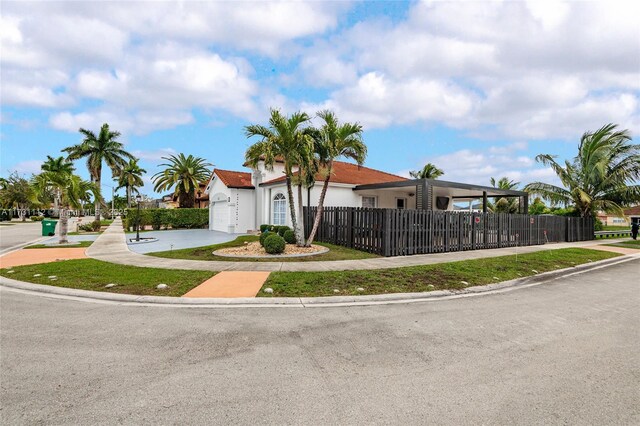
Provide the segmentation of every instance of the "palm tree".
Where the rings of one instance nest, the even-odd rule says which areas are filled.
[[[276,159],[283,161],[286,181],[291,219],[296,237],[297,244],[302,245],[304,240],[304,233],[299,215],[294,202],[292,185],[293,171],[294,167],[306,166],[308,159],[313,150],[313,137],[309,128],[302,128],[311,119],[305,112],[297,112],[288,117],[272,108],[268,127],[260,125],[250,125],[245,127],[245,135],[249,138],[256,136],[263,138],[249,147],[245,154],[246,163],[254,169],[260,161],[264,161],[266,170],[272,170]]]
[[[624,217],[623,207],[640,200],[640,185],[634,183],[640,178],[640,145],[630,143],[632,139],[628,130],[616,131],[617,125],[610,123],[594,132],[585,132],[582,136],[576,157],[571,161],[566,160],[564,166],[558,163],[553,155],[543,154],[536,156],[537,161],[552,168],[560,180],[562,187],[541,182],[534,182],[524,187],[526,191],[536,194],[553,203],[561,203],[567,205],[573,203],[582,217],[594,216],[600,210]]]
[[[34,201],[42,203],[48,200],[47,194],[51,192],[55,193],[59,198],[60,207],[59,214],[59,243],[62,244],[68,243],[67,237],[68,231],[68,210],[82,208],[83,204],[92,198],[100,199],[100,189],[95,182],[86,181],[66,169],[55,171],[45,171],[33,177],[31,181],[31,186],[35,194]]]
[[[494,203],[489,203],[489,209],[495,213],[517,213],[519,206],[519,199],[512,197],[508,198],[502,197]],[[497,182],[492,176],[490,180],[491,185],[495,188],[510,190],[514,190],[518,188],[521,182],[516,182],[505,177],[501,177]]]
[[[141,176],[147,172],[145,169],[140,168],[136,159],[128,161],[130,162],[123,167],[118,176],[118,186],[116,190],[124,187],[126,190],[127,207],[131,208],[131,196],[133,192],[138,193],[137,187],[142,187],[144,183]]]
[[[440,169],[431,163],[427,163],[421,170],[417,171],[409,171],[410,176],[416,179],[436,179],[444,174],[444,170]]]
[[[62,156],[55,158],[47,155],[47,159],[41,166],[41,171],[56,174],[71,174],[74,172],[75,168],[72,162]],[[57,214],[59,214],[60,200],[61,195],[59,189],[53,187],[53,193],[54,209]]]
[[[311,245],[317,232],[322,217],[324,201],[333,170],[333,165],[335,160],[341,157],[351,158],[360,165],[364,163],[367,153],[367,148],[362,139],[362,126],[357,123],[340,123],[333,112],[325,110],[317,113],[318,117],[324,121],[322,127],[316,132],[315,145],[315,151],[317,155],[321,172],[324,173],[324,180],[312,229],[306,242],[307,247]]]
[[[125,150],[123,144],[117,141],[120,132],[110,130],[109,126],[106,122],[102,126],[97,136],[91,131],[81,128],[78,130],[84,137],[83,141],[79,144],[63,149],[68,155],[68,160],[76,160],[87,157],[87,166],[92,180],[99,187],[101,186],[102,172],[102,166],[104,161],[112,172],[112,176],[117,176],[119,172],[126,164],[127,160],[132,160],[136,158]],[[100,206],[103,201],[100,199],[95,199],[95,220],[100,220]]]
[[[177,156],[173,155],[161,158],[169,162],[159,165],[165,167],[165,170],[157,173],[152,177],[154,184],[154,191],[159,192],[170,190],[175,187],[174,193],[178,198],[180,208],[193,208],[195,204],[195,195],[200,183],[206,181],[210,176],[211,172],[208,167],[212,165],[202,158],[191,155],[185,156],[182,152]]]

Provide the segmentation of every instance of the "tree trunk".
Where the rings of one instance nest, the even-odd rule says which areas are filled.
[[[297,225],[296,209],[293,200],[293,193],[291,180],[291,176],[286,176],[286,182],[288,197],[288,201],[293,228],[297,237],[299,233]]]
[[[94,205],[95,209],[95,221],[99,221],[101,216],[100,211],[100,201],[99,197],[96,197]],[[99,175],[98,175],[95,182],[99,190],[100,188],[101,190],[101,179]]]
[[[128,208],[131,208],[131,187],[127,185],[126,187],[127,205]]]
[[[59,216],[59,244],[67,244],[68,242],[67,236],[68,232],[68,217],[66,209],[61,208]]]
[[[320,224],[322,217],[324,200],[326,195],[331,174],[332,164],[331,162],[328,169],[328,173],[323,183],[323,186],[318,203],[318,207],[316,213],[313,226],[306,243],[307,246],[311,246],[316,234]]]
[[[304,221],[302,216],[303,212],[303,201],[302,186],[300,183],[297,185],[298,193],[297,208],[298,228],[293,232],[296,232],[296,244],[299,248],[305,245],[304,232]]]

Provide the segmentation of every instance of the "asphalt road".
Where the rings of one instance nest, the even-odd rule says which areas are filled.
[[[26,222],[14,222],[10,225],[5,225],[8,222],[1,222],[3,225],[0,225],[0,253],[11,248],[11,247],[37,239],[41,236],[42,226],[40,222],[33,222],[30,221]]]
[[[217,309],[125,306],[53,299],[0,289],[1,424],[442,424],[640,424],[640,279],[639,260],[541,285],[500,294],[415,304],[341,308]]]

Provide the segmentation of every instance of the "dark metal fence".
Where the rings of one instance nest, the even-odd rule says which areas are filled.
[[[554,242],[574,242],[594,239],[594,223],[592,218],[563,217],[559,216],[479,213],[340,207],[326,207],[315,240],[325,242],[387,256],[394,256],[520,246],[537,245]],[[305,229],[308,235],[312,227],[317,207],[304,208]]]

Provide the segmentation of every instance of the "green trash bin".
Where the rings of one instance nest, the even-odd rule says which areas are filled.
[[[57,222],[57,220],[45,219],[42,222],[42,236],[54,236],[55,234],[55,230]]]

